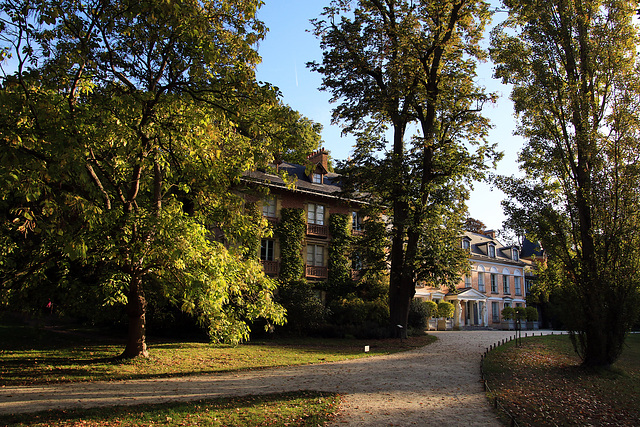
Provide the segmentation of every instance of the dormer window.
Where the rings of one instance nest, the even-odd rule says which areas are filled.
[[[488,256],[492,258],[495,258],[496,256],[496,250],[494,245],[489,245],[488,248]]]
[[[518,249],[514,247],[512,250],[512,259],[516,261],[520,260],[519,259],[519,253]]]
[[[322,184],[322,174],[320,173],[313,173],[312,176],[312,182],[318,184]]]
[[[470,241],[466,239],[463,239],[462,242],[462,248],[467,251],[470,251]]]

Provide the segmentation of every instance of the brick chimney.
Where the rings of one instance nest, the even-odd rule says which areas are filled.
[[[313,165],[321,164],[325,172],[329,171],[328,170],[328,152],[322,146],[322,148],[310,154],[307,158]]]
[[[486,236],[492,239],[495,239],[496,235],[496,231],[494,230],[486,230],[482,233]]]

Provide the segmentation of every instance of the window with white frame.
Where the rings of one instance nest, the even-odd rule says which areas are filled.
[[[309,244],[307,247],[307,266],[324,266],[324,247],[320,245]]]
[[[528,293],[530,292],[532,285],[533,287],[533,282],[530,280],[525,279],[525,292]]]
[[[499,312],[499,306],[498,302],[495,302],[495,301],[491,303],[492,315],[492,321],[493,323],[497,323],[500,321]]]
[[[510,307],[511,305],[511,303],[509,302],[505,302],[504,304],[504,308]]]
[[[308,224],[324,225],[325,209],[323,205],[312,203],[308,203]]]
[[[471,287],[471,275],[470,273],[465,275],[465,286],[467,287]]]
[[[522,294],[521,285],[521,277],[517,276],[515,276],[514,279],[514,283],[515,293],[516,295],[520,295]]]
[[[510,276],[504,275],[503,276],[503,293],[506,294],[510,294],[509,277]]]
[[[264,201],[262,211],[262,215],[265,217],[272,218],[276,218],[276,201],[275,197],[267,197]]]
[[[519,259],[519,253],[518,248],[514,247],[513,249],[512,247],[512,255],[513,260],[518,261]]]
[[[317,184],[321,184],[322,182],[322,174],[318,173],[313,173],[312,176],[312,182]]]
[[[260,259],[263,261],[273,261],[274,259],[274,240],[268,239],[262,239],[261,242],[261,248]]]
[[[496,253],[495,246],[493,245],[489,245],[488,248],[488,253],[489,257],[494,258],[496,257]]]
[[[491,292],[494,293],[498,293],[497,276],[497,274],[491,273],[490,277],[491,283]]]
[[[484,272],[478,272],[478,287],[480,292],[485,292],[485,291]]]
[[[462,248],[465,250],[469,251],[470,249],[470,241],[466,239],[463,239],[462,244]]]
[[[352,230],[355,231],[363,231],[362,218],[360,213],[356,211],[352,211]]]

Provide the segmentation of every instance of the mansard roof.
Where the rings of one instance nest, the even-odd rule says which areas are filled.
[[[278,174],[268,170],[264,171],[251,171],[244,174],[245,178],[255,181],[267,186],[286,189],[288,184],[279,174],[283,174],[287,177],[287,181],[293,181],[293,187],[295,191],[339,197],[342,189],[339,180],[340,175],[335,173],[329,172],[323,175],[323,183],[320,184],[311,182],[306,172],[306,166],[296,164],[283,162],[277,166]]]
[[[513,248],[518,251],[518,246],[505,246],[493,236],[465,231],[463,237],[466,238],[470,241],[470,259],[479,261],[505,263],[515,265],[522,266],[525,264],[520,260],[513,260],[509,251]],[[489,257],[487,247],[491,245],[495,246],[495,257]]]

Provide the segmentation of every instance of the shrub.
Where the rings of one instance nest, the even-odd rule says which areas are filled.
[[[453,304],[445,301],[438,303],[437,308],[438,306],[438,317],[446,318],[450,318],[453,317],[454,312],[454,308]]]
[[[428,312],[427,317],[429,318],[436,317],[438,314],[438,304],[431,300],[428,300],[423,303],[428,307]]]
[[[501,310],[502,319],[505,320],[513,320],[515,313],[515,312],[514,308],[510,307],[504,307],[502,311]]]
[[[514,308],[515,314],[515,319],[518,320],[525,320],[526,318],[526,311],[525,307],[519,306]]]
[[[532,306],[528,306],[525,310],[526,310],[526,320],[534,322],[538,320],[538,312],[537,308]]]
[[[412,299],[410,305],[409,313],[408,318],[408,327],[418,329],[424,329],[427,325],[428,318],[430,317],[430,306],[425,302],[419,299]]]
[[[321,302],[317,297],[310,284],[305,280],[296,280],[284,284],[278,287],[276,301],[282,305],[286,310],[286,315],[287,323],[285,329],[290,331],[298,335],[302,335],[312,331],[320,327],[326,321],[326,310]]]

